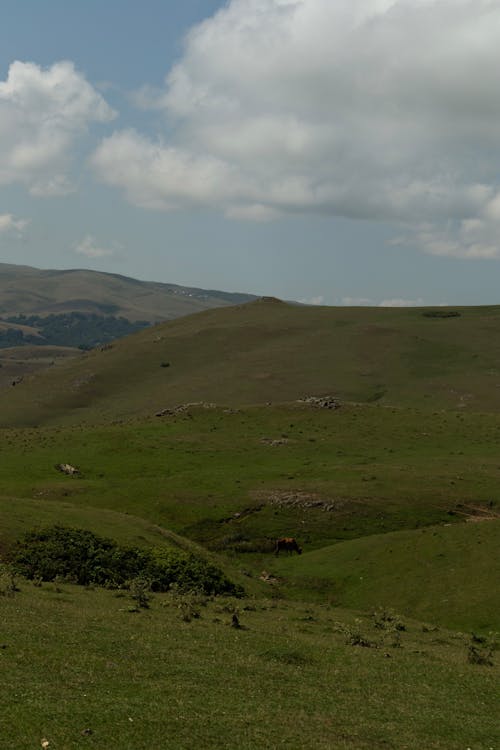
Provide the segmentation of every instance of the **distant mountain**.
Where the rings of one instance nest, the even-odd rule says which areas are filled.
[[[254,295],[234,293],[181,286],[173,284],[141,281],[121,275],[80,269],[70,270],[42,270],[31,267],[0,263],[0,320],[19,315],[49,316],[75,312],[125,318],[130,321],[162,322],[207,309],[243,303],[256,299]]]

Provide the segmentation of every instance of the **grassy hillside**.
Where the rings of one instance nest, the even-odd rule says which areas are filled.
[[[248,571],[248,581],[258,581],[263,569],[285,579],[285,593],[331,599],[360,609],[381,604],[398,607],[406,613],[450,625],[486,628],[493,611],[500,611],[493,564],[498,525],[492,521],[466,522],[500,515],[498,448],[500,417],[470,414],[431,415],[413,410],[399,410],[370,405],[318,411],[304,406],[255,408],[235,411],[198,408],[168,418],[92,427],[3,430],[0,434],[1,493],[5,514],[2,535],[6,545],[24,528],[56,516],[61,502],[61,516],[68,523],[108,534],[114,517],[144,519],[141,523],[159,525],[224,555],[236,571]],[[305,551],[301,557],[275,561],[273,539],[288,535],[297,536]],[[68,462],[80,468],[81,477],[68,477],[55,470],[55,463]],[[455,587],[459,593],[445,596],[442,591]]]
[[[489,650],[488,631],[500,628],[498,579],[500,392],[499,308],[466,308],[447,318],[442,311],[301,308],[270,299],[206,312],[156,326],[98,351],[92,351],[0,391],[0,557],[6,558],[22,532],[59,522],[144,547],[178,546],[217,563],[231,580],[243,585],[250,596],[237,600],[176,591],[153,596],[150,609],[137,610],[128,590],[80,589],[60,580],[37,587],[22,579],[14,592],[8,571],[0,564],[2,703],[10,716],[5,747],[24,750],[48,741],[50,748],[242,748],[293,748],[489,750],[500,742],[495,712],[499,654]],[[296,536],[304,554],[275,557],[274,542],[280,536]],[[297,399],[310,395],[331,394],[340,399],[341,407],[327,410]],[[80,469],[77,476],[62,475],[54,465],[67,462]]]
[[[44,315],[75,311],[121,316],[131,320],[146,320],[153,321],[166,320],[209,308],[252,300],[252,295],[228,293],[154,282],[145,282],[119,275],[79,269],[62,271],[46,270],[0,263],[0,318],[23,313]]]
[[[410,614],[422,620],[465,630],[500,631],[500,608],[496,593],[500,576],[500,563],[498,552],[500,533],[500,515],[496,520],[430,527],[413,531],[405,531],[372,536],[341,543],[292,558],[282,558],[274,563],[271,570],[277,576],[284,577],[288,592],[302,599],[329,599],[339,605],[365,609],[369,607],[389,607],[404,615]]]
[[[46,346],[32,346],[26,345],[18,347],[0,348],[0,389],[9,388],[9,397],[12,392],[11,388],[13,383],[17,385],[27,377],[44,370],[68,358],[81,356],[81,351],[70,347]]]
[[[266,299],[249,304],[209,311],[156,326],[115,343],[110,351],[96,351],[23,384],[22,393],[0,393],[0,418],[4,425],[95,421],[153,414],[164,408],[191,401],[216,402],[227,406],[293,400],[308,394],[334,394],[343,400],[417,407],[429,410],[500,411],[500,307],[460,308],[458,317],[428,317],[429,309],[316,308],[300,307]]]

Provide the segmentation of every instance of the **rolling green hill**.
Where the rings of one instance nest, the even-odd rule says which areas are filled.
[[[333,394],[342,400],[400,406],[413,406],[427,410],[500,411],[500,307],[458,308],[455,317],[429,317],[429,313],[443,314],[443,310],[301,307],[266,298],[253,303],[211,310],[155,326],[116,342],[108,351],[94,351],[24,382],[17,393],[0,392],[0,421],[5,425],[92,421],[150,415],[186,402],[207,401],[229,406],[244,404],[291,401],[309,395]]]
[[[288,559],[283,558],[273,564],[272,571],[278,576],[284,576],[292,593],[303,600],[312,596],[320,600],[328,599],[338,605],[361,609],[383,607],[393,608],[402,615],[463,630],[499,631],[500,627],[500,612],[496,592],[500,578],[500,560],[498,554],[498,546],[500,535],[500,515],[493,519],[469,523],[451,524],[371,536],[345,542]]]
[[[495,571],[499,521],[486,520],[500,517],[498,443],[500,431],[500,415],[426,413],[412,409],[392,409],[374,405],[344,406],[337,410],[320,410],[300,405],[229,410],[197,407],[167,418],[105,425],[0,430],[0,538],[8,545],[22,531],[57,518],[108,535],[114,522],[118,539],[124,535],[149,537],[143,529],[158,525],[224,556],[235,571],[247,570],[249,582],[257,583],[263,569],[283,580],[282,595],[333,602],[360,609],[381,605],[395,607],[405,614],[456,627],[499,627],[500,603]],[[275,558],[273,539],[289,535],[297,536],[305,551],[300,557]],[[81,470],[79,478],[67,477],[54,469],[56,463],[67,461]]]
[[[7,748],[53,747],[222,748],[319,747],[460,750],[498,747],[495,713],[499,659],[490,630],[499,629],[498,538],[500,519],[500,308],[417,309],[313,308],[266,300],[206,311],[158,325],[65,361],[54,352],[53,366],[0,389],[0,577],[2,685],[0,699],[10,716]],[[58,522],[168,555],[171,547],[194,553],[202,566],[212,561],[248,593],[245,599],[210,597],[177,588],[154,594],[142,610],[132,598],[136,581],[114,590],[75,586],[68,580],[13,582],[9,560],[22,533]],[[302,555],[274,555],[275,540],[293,535],[304,549]],[[6,376],[19,351],[4,349],[0,363]],[[304,396],[335,396],[329,409]],[[79,469],[74,477],[56,470],[65,461]],[[22,348],[34,359],[42,347]]]

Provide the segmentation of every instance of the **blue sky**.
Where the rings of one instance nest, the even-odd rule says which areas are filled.
[[[500,218],[500,88],[500,4],[494,0],[241,0],[130,1],[126,0],[3,0],[0,33],[0,261],[49,268],[91,268],[152,280],[268,295],[320,304],[499,304]]]

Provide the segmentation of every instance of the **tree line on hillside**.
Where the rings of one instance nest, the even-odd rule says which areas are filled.
[[[71,312],[72,313],[53,314],[46,316],[20,314],[6,318],[3,322],[36,328],[39,332],[39,336],[24,332],[18,328],[7,328],[0,331],[0,348],[28,345],[46,345],[76,347],[83,349],[90,349],[96,346],[101,345],[143,329],[150,324],[146,321],[140,321],[132,322],[125,318],[109,315],[105,316],[93,313]]]

